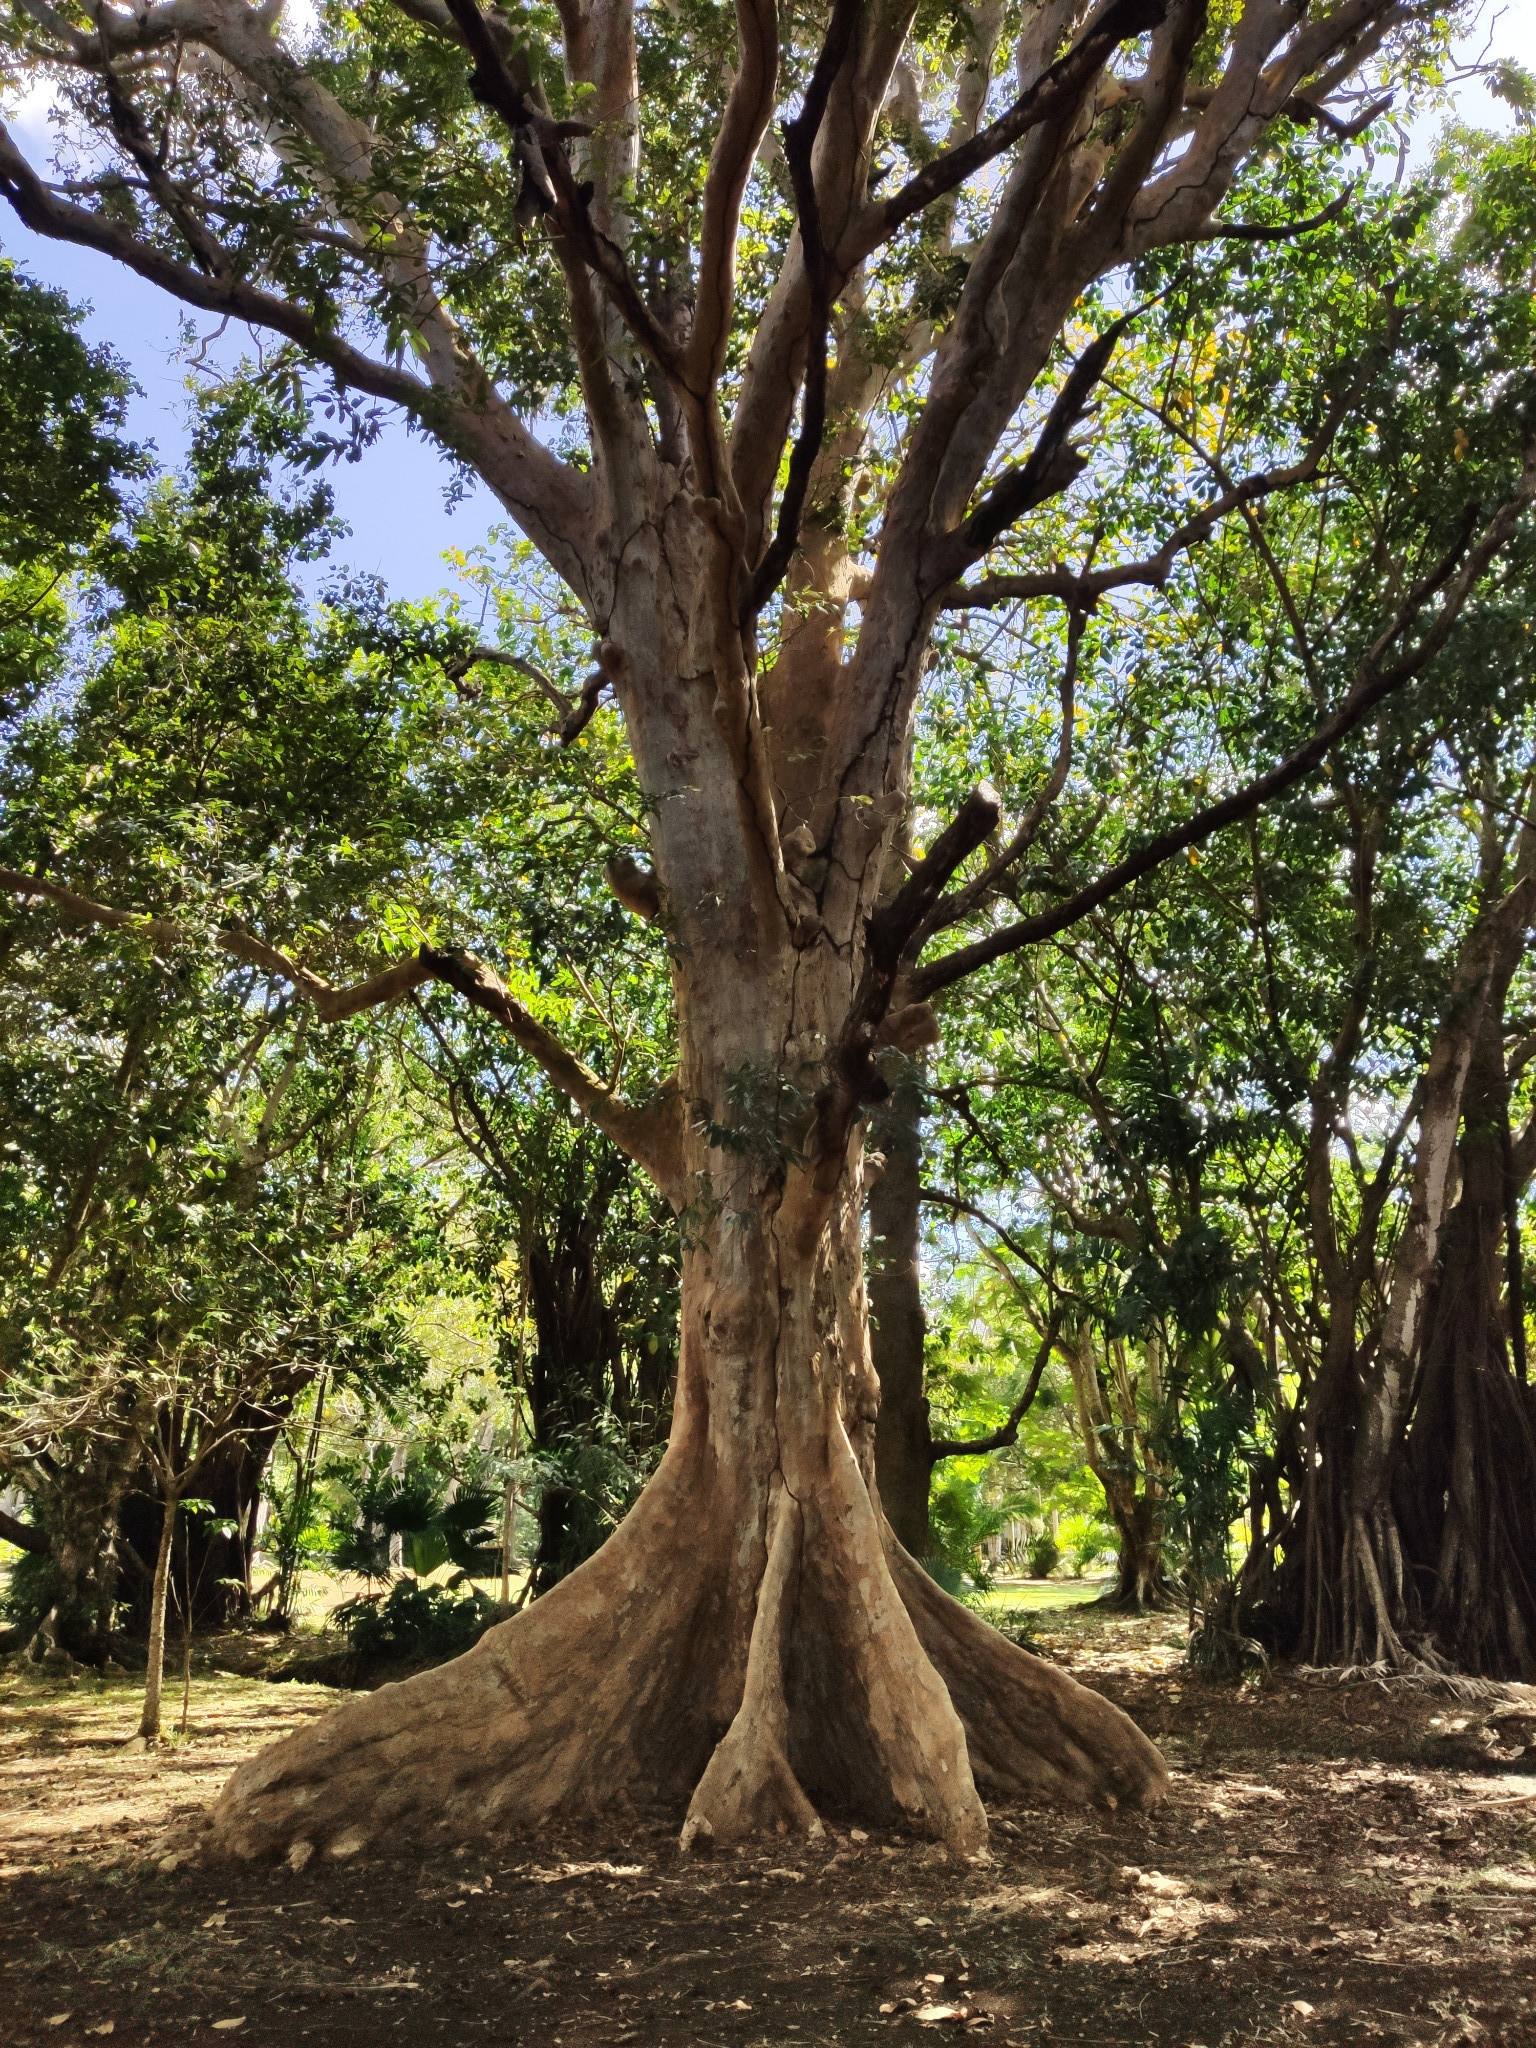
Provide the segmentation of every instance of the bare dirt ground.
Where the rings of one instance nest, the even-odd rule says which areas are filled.
[[[674,1816],[545,1828],[470,1849],[371,1855],[294,1871],[215,1861],[202,1845],[201,1814],[237,1758],[338,1697],[323,1687],[223,1675],[194,1682],[190,1736],[149,1754],[121,1747],[136,1718],[133,1684],[60,1686],[0,1677],[0,2043],[201,2042],[381,2044],[471,2040],[533,2048],[732,2048],[976,2037],[998,2047],[1078,2042],[1228,2048],[1250,2043],[1536,2043],[1536,1697],[1491,1711],[1412,1691],[1321,1687],[1284,1674],[1242,1693],[1206,1687],[1178,1669],[1178,1627],[1078,1612],[1039,1617],[1040,1645],[1125,1705],[1164,1746],[1175,1774],[1170,1798],[1154,1818],[1017,1808],[995,1813],[991,1859],[965,1863],[905,1837],[840,1828],[814,1848],[787,1841],[695,1863],[676,1855]]]

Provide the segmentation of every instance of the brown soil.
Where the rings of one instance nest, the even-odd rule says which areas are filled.
[[[1492,1712],[1415,1691],[1322,1687],[1282,1673],[1262,1689],[1216,1690],[1177,1668],[1177,1629],[1166,1620],[1116,1620],[1081,1611],[1039,1618],[1041,1645],[1126,1707],[1163,1745],[1175,1775],[1169,1800],[1153,1819],[1020,1808],[994,1810],[990,1861],[956,1860],[925,1844],[841,1827],[813,1850],[793,1840],[696,1861],[675,1852],[676,1816],[550,1827],[467,1851],[311,1863],[301,1871],[217,1862],[202,1845],[204,1811],[235,1761],[339,1697],[321,1687],[224,1675],[194,1681],[190,1737],[148,1754],[120,1746],[134,1719],[134,1686],[0,1681],[0,1877],[3,1883],[0,2043],[243,2041],[271,2045],[476,2039],[541,2048],[748,2048],[972,2035],[1000,2044],[1482,2043],[1536,2044],[1536,1700]]]

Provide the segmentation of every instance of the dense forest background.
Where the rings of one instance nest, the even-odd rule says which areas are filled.
[[[1529,1677],[1536,1666],[1536,1404],[1526,1252],[1536,1151],[1535,549],[1528,519],[1479,563],[1438,643],[1417,630],[1531,460],[1536,168],[1525,80],[1509,71],[1513,134],[1454,131],[1417,180],[1276,148],[1249,181],[1246,224],[1225,240],[1144,258],[1106,313],[1138,312],[1099,388],[1090,475],[1036,516],[1029,564],[991,574],[940,628],[905,830],[914,859],[977,781],[1036,793],[1025,858],[990,892],[981,848],[964,939],[984,949],[999,917],[1053,902],[1263,772],[1408,637],[1428,652],[1321,764],[1225,830],[1197,836],[1073,922],[931,991],[932,1041],[885,1048],[868,1219],[883,1500],[899,1536],[950,1589],[973,1597],[1000,1573],[1105,1575],[1105,1598],[1186,1611],[1193,1662],[1233,1679],[1276,1656]],[[377,1655],[444,1654],[590,1556],[637,1496],[669,1430],[682,1225],[625,1157],[479,1013],[432,985],[363,1016],[328,1018],[292,978],[471,946],[571,1051],[642,1099],[673,1065],[665,931],[636,915],[647,805],[573,603],[511,533],[459,563],[448,594],[413,603],[350,573],[329,478],[368,442],[368,422],[281,351],[196,385],[188,459],[168,469],[128,434],[125,367],[80,339],[78,311],[9,262],[0,274],[0,866],[0,1525],[10,1652],[54,1660],[159,1659],[165,1626],[292,1628],[334,1581],[354,1644]],[[1011,605],[1052,591],[1042,560],[1117,563],[1094,604]],[[781,1129],[744,1075],[736,1129]],[[281,974],[240,934],[288,933]],[[1165,536],[1211,501],[1222,509],[1176,551]]]

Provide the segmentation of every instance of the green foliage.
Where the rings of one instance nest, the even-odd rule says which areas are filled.
[[[56,572],[82,560],[122,513],[121,484],[146,473],[146,457],[122,437],[128,398],[133,388],[125,366],[108,350],[88,346],[77,333],[82,316],[61,294],[40,285],[6,259],[0,261],[0,345],[7,371],[0,389],[0,570],[12,572],[44,566]]]
[[[387,1582],[393,1575],[390,1559],[393,1538],[399,1537],[406,1570],[425,1578],[447,1563],[455,1567],[454,1585],[465,1578],[488,1577],[500,1569],[500,1548],[489,1522],[496,1502],[493,1491],[472,1485],[455,1491],[454,1476],[430,1450],[410,1455],[401,1474],[391,1473],[392,1453],[378,1446],[361,1473],[351,1474],[333,1461],[323,1477],[345,1488],[346,1509],[332,1520],[328,1559],[336,1571]]]
[[[366,1664],[435,1663],[463,1654],[501,1617],[496,1605],[475,1590],[456,1596],[445,1589],[421,1584],[413,1578],[400,1578],[383,1598],[364,1597],[341,1604],[333,1612],[333,1623],[345,1635],[353,1652]]]
[[[925,1562],[933,1576],[950,1591],[988,1589],[993,1578],[981,1545],[999,1533],[1021,1508],[1018,1498],[986,1499],[981,1474],[958,1468],[978,1461],[952,1461],[936,1470],[929,1501],[930,1552]]]
[[[1113,1528],[1102,1516],[1078,1513],[1062,1517],[1059,1527],[1063,1553],[1070,1562],[1074,1577],[1081,1578],[1107,1560],[1113,1561],[1118,1539]]]

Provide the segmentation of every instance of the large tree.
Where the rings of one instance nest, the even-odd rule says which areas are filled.
[[[847,0],[782,19],[771,0],[639,11],[627,0],[561,0],[557,17],[443,0],[329,9],[306,41],[245,0],[168,0],[134,10],[19,0],[13,47],[55,79],[84,145],[55,183],[0,140],[0,187],[32,230],[102,250],[195,308],[270,331],[334,374],[365,440],[359,393],[400,405],[491,487],[583,612],[596,654],[567,733],[611,690],[646,794],[652,866],[614,865],[614,889],[665,943],[676,1001],[676,1077],[640,1101],[582,1065],[487,965],[431,946],[341,990],[316,967],[346,952],[311,933],[216,926],[222,951],[287,976],[333,1020],[437,979],[484,1008],[660,1186],[681,1218],[685,1245],[676,1410],[668,1453],[634,1511],[597,1557],[455,1664],[359,1703],[242,1768],[219,1806],[220,1838],[235,1850],[347,1853],[387,1828],[496,1826],[567,1804],[686,1800],[685,1843],[779,1823],[816,1830],[818,1803],[895,1816],[964,1848],[984,1841],[983,1792],[1157,1797],[1163,1764],[1128,1719],[950,1602],[888,1535],[879,1507],[861,1233],[864,1107],[883,1092],[876,1053],[932,1037],[927,997],[1037,934],[988,910],[1035,830],[978,789],[903,879],[894,865],[910,804],[913,720],[936,619],[1031,511],[1072,486],[1089,458],[1071,442],[1119,336],[1117,280],[1149,253],[1223,234],[1284,234],[1337,186],[1327,167],[1444,27],[1428,5],[1144,0],[921,9],[906,0]],[[1119,580],[1156,582],[1179,550],[1317,463],[1345,396],[1295,410],[1286,463],[1176,498],[1149,561],[1064,568],[1041,556],[1015,593],[1086,610]],[[1292,779],[1436,646],[1530,490],[1530,478],[1403,599],[1333,712],[1280,775]],[[1294,160],[1251,222],[1217,213],[1272,135]],[[42,873],[11,884],[85,920],[125,915]],[[981,936],[926,963],[923,949],[964,915],[983,919]],[[1219,806],[1128,866],[1192,841],[1234,813]]]

